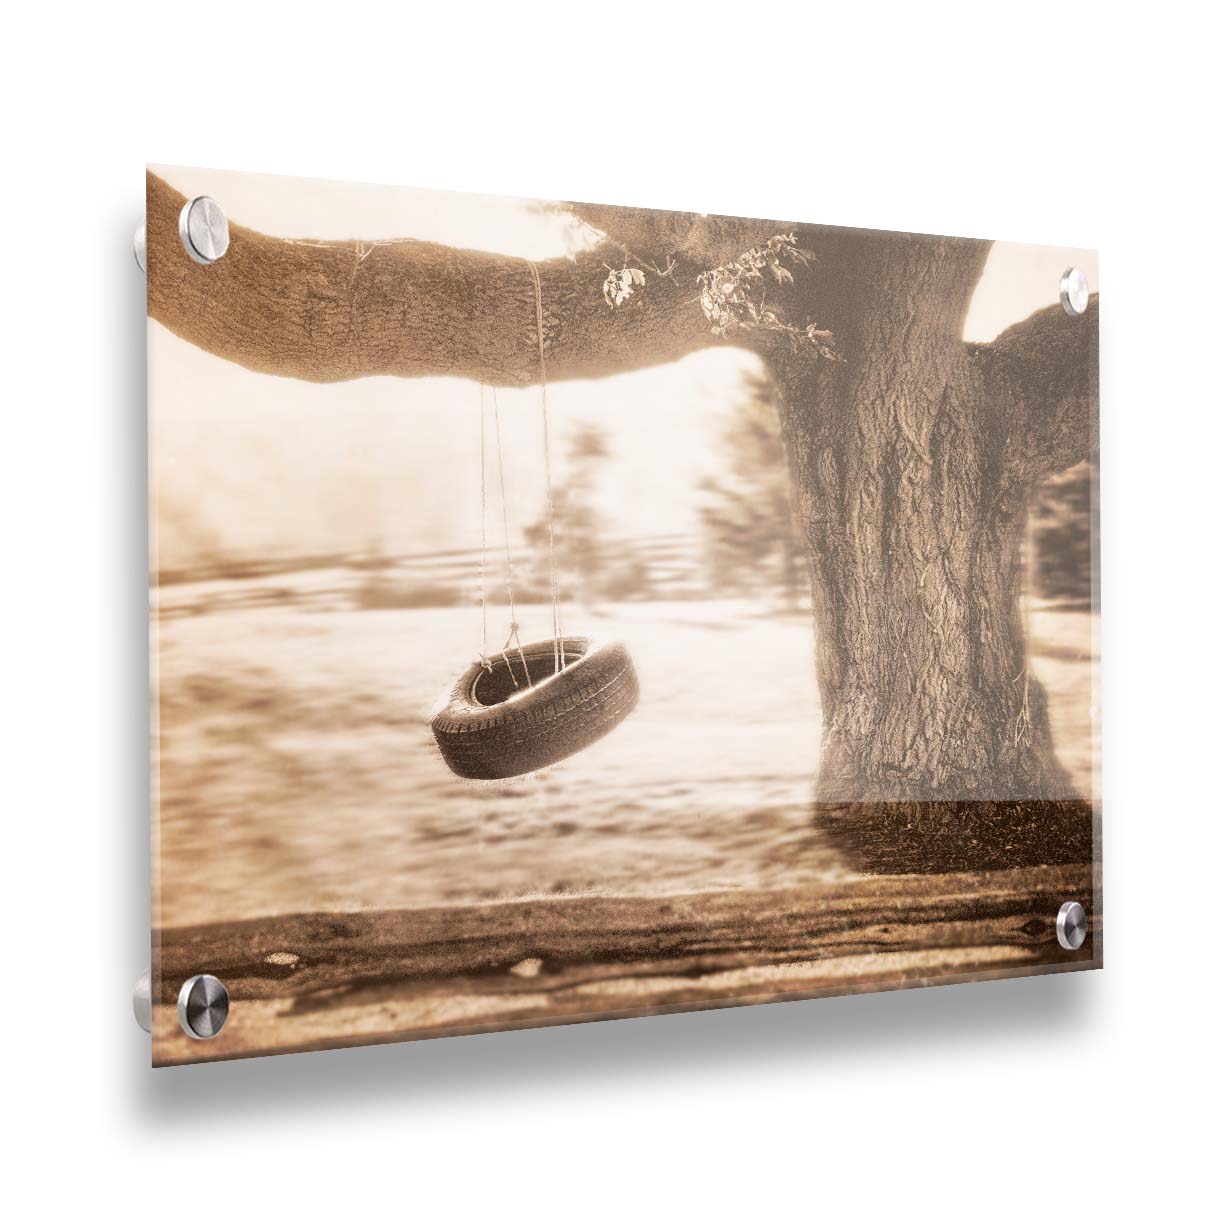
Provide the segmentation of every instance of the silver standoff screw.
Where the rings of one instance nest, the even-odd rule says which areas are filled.
[[[142,221],[137,228],[134,235],[133,243],[135,260],[142,273],[147,273],[147,258],[146,223]]]
[[[1084,944],[1087,933],[1087,917],[1084,907],[1078,901],[1068,901],[1061,906],[1056,921],[1056,930],[1059,943],[1065,950],[1076,951]]]
[[[1070,267],[1063,273],[1060,283],[1060,299],[1063,307],[1067,314],[1074,317],[1084,314],[1089,304],[1089,290],[1087,278],[1079,268]]]
[[[199,974],[188,979],[180,989],[177,1006],[180,1025],[188,1036],[198,1040],[208,1040],[218,1035],[226,1024],[229,1010],[229,992],[220,980],[210,974]]]
[[[224,256],[229,246],[229,231],[227,218],[223,210],[211,197],[201,196],[188,201],[180,212],[179,221],[179,231],[183,247],[193,260],[204,265],[212,264]]]
[[[133,989],[132,1002],[134,1015],[137,1023],[146,1033],[151,1033],[152,1023],[152,1009],[150,972],[147,968],[137,980]]]

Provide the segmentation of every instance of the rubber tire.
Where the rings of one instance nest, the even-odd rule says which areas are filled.
[[[488,780],[519,776],[550,766],[590,745],[614,729],[635,708],[639,695],[638,678],[628,651],[621,642],[597,643],[588,638],[570,637],[562,640],[567,663],[559,673],[552,674],[555,642],[551,639],[522,647],[530,675],[544,670],[545,677],[496,704],[480,704],[475,695],[478,683],[488,674],[478,661],[460,677],[443,707],[432,717],[431,728],[443,757],[454,773],[465,778]],[[514,671],[521,677],[519,653],[510,651]],[[500,659],[493,665],[504,682],[506,663]]]

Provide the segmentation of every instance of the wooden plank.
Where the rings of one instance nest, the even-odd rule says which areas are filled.
[[[450,908],[352,913],[282,915],[231,924],[167,930],[155,934],[155,963],[160,966],[154,1052],[158,1064],[682,1009],[1028,972],[1039,966],[1094,968],[1101,918],[1092,913],[1090,940],[1074,955],[1058,946],[1053,923],[1060,903],[1075,896],[1091,910],[1092,878],[1087,865],[939,876],[860,877],[833,885],[649,897],[567,896]],[[191,1042],[177,1031],[173,1002],[183,979],[206,970],[226,981],[233,1003],[227,1030],[211,1043]]]

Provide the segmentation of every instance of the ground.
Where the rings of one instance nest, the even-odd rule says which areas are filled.
[[[433,746],[427,722],[432,705],[479,647],[479,611],[455,607],[356,611],[327,573],[280,580],[162,588],[160,604],[160,817],[154,926],[160,933],[164,1005],[172,999],[175,974],[203,956],[247,1001],[245,1051],[482,1026],[596,1011],[650,1010],[721,999],[851,989],[969,971],[978,976],[1049,955],[1050,924],[1024,925],[1064,888],[1091,889],[1086,867],[913,880],[857,876],[813,823],[811,806],[820,721],[809,614],[731,602],[634,603],[567,613],[566,631],[623,638],[638,665],[643,696],[638,710],[603,742],[537,776],[488,786],[454,778]],[[1034,671],[1048,689],[1058,754],[1086,795],[1092,793],[1092,617],[1039,606],[1030,611]],[[158,1023],[164,1060],[221,1054],[220,1042],[189,1046],[174,1037],[172,1008],[163,1005]],[[896,913],[883,935],[846,937],[846,916],[861,904]],[[527,608],[524,626],[547,624],[547,610]],[[450,950],[423,961],[425,943]],[[970,940],[948,940],[951,922]]]

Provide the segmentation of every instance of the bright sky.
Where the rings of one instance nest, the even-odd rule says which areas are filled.
[[[196,349],[150,322],[149,343],[152,456],[158,480],[158,548],[163,566],[183,565],[216,550],[243,555],[285,555],[358,549],[377,543],[393,553],[476,545],[480,533],[478,387],[468,380],[372,378],[324,386],[253,373]],[[696,527],[696,482],[720,467],[712,421],[728,414],[755,359],[735,349],[712,349],[667,366],[609,378],[551,385],[549,403],[557,453],[576,422],[594,419],[610,429],[613,456],[604,473],[604,500],[626,534],[685,531]],[[589,240],[582,230],[546,204],[507,198],[168,167],[152,168],[181,192],[215,196],[231,220],[273,235],[335,239],[412,237],[541,260],[574,252]],[[966,321],[965,339],[989,340],[1006,326],[1057,300],[1060,274],[1071,263],[1085,270],[1092,292],[1098,290],[1096,252],[1000,243],[995,246]],[[539,514],[544,489],[537,391],[500,391],[507,461],[508,507],[512,524],[520,528]]]

